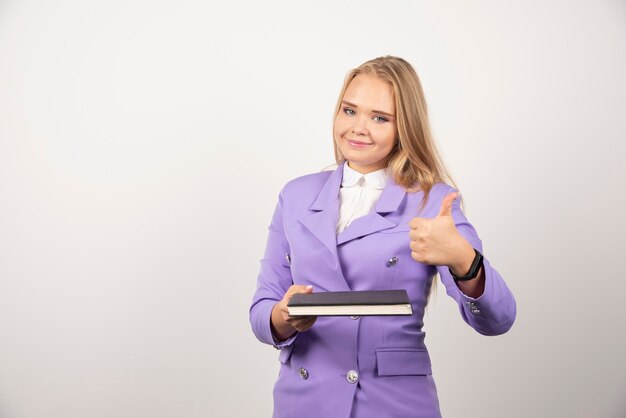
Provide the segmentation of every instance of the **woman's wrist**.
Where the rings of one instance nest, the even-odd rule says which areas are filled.
[[[484,293],[485,283],[485,274],[483,266],[481,266],[476,277],[472,279],[465,281],[459,281],[455,282],[457,286],[461,291],[465,295],[475,299],[479,297]]]
[[[471,267],[476,254],[473,247],[468,243],[464,248],[462,253],[454,262],[449,264],[448,267],[458,276],[462,276],[466,275],[469,271]]]
[[[274,339],[279,342],[287,339],[293,335],[297,330],[284,320],[281,313],[277,302],[273,308],[271,313],[270,324],[271,329]]]

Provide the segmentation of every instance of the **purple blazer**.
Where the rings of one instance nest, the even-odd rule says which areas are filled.
[[[411,258],[408,222],[415,216],[434,217],[438,214],[443,197],[455,189],[443,183],[435,183],[423,212],[418,214],[417,209],[424,192],[408,193],[390,178],[372,212],[355,220],[337,236],[336,225],[339,213],[339,193],[345,161],[333,171],[325,171],[299,177],[288,182],[281,190],[271,223],[264,256],[261,260],[257,286],[249,312],[252,329],[258,339],[279,349],[280,370],[274,388],[274,418],[320,418],[441,417],[428,351],[424,343],[423,316],[432,277],[438,271],[448,294],[457,301],[462,318],[479,333],[486,335],[501,335],[512,326],[516,313],[516,301],[499,274],[484,257],[486,280],[484,294],[475,299],[464,295],[454,282],[446,266],[432,266],[417,262]],[[270,311],[292,284],[312,285],[314,292],[328,291],[406,289],[413,307],[412,316],[320,317],[309,331],[296,334],[284,342],[276,343],[270,329]],[[452,215],[458,230],[475,248],[482,252],[482,244],[474,228],[462,213],[457,199],[453,202]]]

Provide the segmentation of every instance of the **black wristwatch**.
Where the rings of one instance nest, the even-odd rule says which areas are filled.
[[[483,256],[478,250],[474,249],[475,253],[476,253],[475,257],[467,274],[463,276],[458,276],[454,274],[450,268],[449,269],[450,273],[455,281],[467,281],[473,279],[477,276],[478,272],[483,264]]]

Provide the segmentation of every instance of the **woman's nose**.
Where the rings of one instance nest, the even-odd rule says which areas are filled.
[[[362,135],[366,133],[367,131],[366,126],[366,122],[367,121],[362,118],[355,118],[354,123],[352,130],[353,133],[358,135]]]

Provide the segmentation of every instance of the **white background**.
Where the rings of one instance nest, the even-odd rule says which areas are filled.
[[[624,198],[626,139],[626,5],[624,1],[270,1],[34,1],[0,2],[0,418],[269,417],[272,409],[272,386],[278,371],[277,351],[255,340],[248,322],[248,310],[272,212],[281,186],[294,177],[315,172],[333,163],[331,128],[332,111],[346,71],[369,59],[390,53],[412,62],[422,80],[438,145],[463,194],[466,214],[483,240],[485,254],[508,283],[518,301],[518,318],[509,334],[484,338],[465,324],[442,286],[427,315],[425,328],[444,417],[626,417],[626,343],[623,302],[626,289]]]

